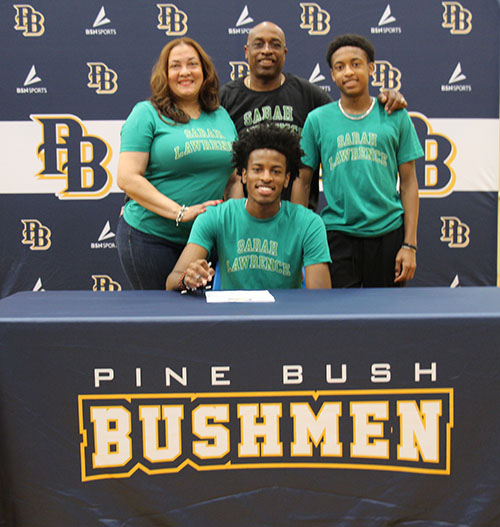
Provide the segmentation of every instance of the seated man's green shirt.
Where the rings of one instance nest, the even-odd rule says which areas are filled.
[[[195,220],[188,242],[202,246],[210,253],[214,245],[218,253],[222,290],[256,289],[289,289],[302,287],[302,267],[320,263],[327,263],[331,262],[324,223],[319,216],[302,206],[283,201],[279,212],[271,218],[258,219],[249,214],[245,209],[246,200],[229,200],[215,207],[210,207]]]

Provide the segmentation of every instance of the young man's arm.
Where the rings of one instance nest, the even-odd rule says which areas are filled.
[[[417,245],[417,230],[419,206],[418,186],[415,169],[415,161],[410,161],[399,166],[400,184],[400,189],[401,199],[404,211],[404,243],[416,247]],[[395,264],[395,283],[411,280],[414,276],[416,265],[416,250],[406,247],[401,247],[397,254]]]
[[[331,283],[329,267],[331,260],[327,237],[326,229],[322,219],[317,214],[308,210],[304,212],[302,221],[307,222],[307,226],[303,238],[303,259],[305,270],[305,285],[307,289],[326,289],[331,288]]]
[[[313,264],[305,267],[305,281],[307,289],[327,289],[331,288],[331,282],[329,268],[327,263],[320,263],[316,264]]]
[[[184,272],[186,273],[184,276],[183,281],[185,288],[194,289],[206,286],[212,279],[215,273],[214,269],[212,269],[206,259],[208,255],[208,251],[204,247],[192,243],[188,243],[181,254],[174,268],[167,278],[166,285],[166,290],[180,290],[184,289],[179,282]]]
[[[308,208],[310,189],[313,175],[313,171],[311,168],[304,165],[301,169],[300,167],[299,175],[295,179],[292,185],[291,198],[292,203],[300,204]]]

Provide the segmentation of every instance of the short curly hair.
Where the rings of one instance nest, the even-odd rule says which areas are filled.
[[[233,164],[239,174],[248,167],[248,160],[250,155],[254,150],[263,149],[269,149],[277,151],[285,156],[287,165],[287,172],[290,172],[290,181],[297,177],[301,166],[301,158],[304,154],[300,146],[300,136],[286,127],[282,127],[274,123],[267,122],[252,127],[242,131],[239,135],[238,140],[233,143],[233,154],[232,158]]]
[[[368,39],[361,35],[355,34],[345,34],[339,36],[329,44],[326,55],[326,60],[330,68],[332,67],[331,60],[332,55],[340,48],[347,46],[361,48],[365,53],[369,62],[375,62],[375,49],[371,42]]]

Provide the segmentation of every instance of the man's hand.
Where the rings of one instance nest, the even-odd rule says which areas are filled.
[[[187,288],[192,289],[196,289],[200,287],[205,287],[208,283],[212,281],[215,271],[205,259],[198,259],[188,265],[183,281]]]
[[[378,95],[378,102],[385,105],[385,109],[389,115],[393,112],[407,107],[407,102],[402,93],[398,91],[394,90],[385,90]]]
[[[412,249],[404,247],[401,247],[397,254],[395,262],[395,283],[403,283],[413,278],[415,273],[416,267],[416,252]]]

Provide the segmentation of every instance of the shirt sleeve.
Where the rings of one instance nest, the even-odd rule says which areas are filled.
[[[221,88],[219,92],[219,96],[221,107],[222,105],[225,109],[228,102],[227,100],[229,95],[229,88],[226,84],[221,87]]]
[[[228,125],[231,128],[232,136],[230,139],[228,136],[228,140],[230,140],[233,142],[237,140],[238,138],[238,133],[235,125],[228,111],[221,104],[220,109],[226,116],[227,117]]]
[[[152,142],[154,138],[155,130],[154,116],[152,112],[156,110],[147,102],[142,102],[135,105],[132,111],[123,125],[121,131],[121,141],[120,152],[128,151],[150,152]]]
[[[210,254],[216,242],[218,218],[217,212],[217,206],[212,207],[208,207],[206,211],[198,216],[195,220],[189,236],[188,243],[192,243],[200,246],[206,249]]]
[[[320,156],[319,145],[317,141],[317,133],[314,122],[314,118],[310,113],[305,122],[301,137],[301,147],[304,152],[304,155],[301,160],[303,164],[315,170],[318,168],[320,161]]]
[[[402,164],[416,159],[422,157],[424,153],[414,126],[408,113],[406,110],[401,110],[401,115],[398,152],[397,157],[398,166]]]
[[[319,107],[332,102],[332,99],[328,93],[324,90],[313,85],[314,91],[314,100],[315,108]]]
[[[303,258],[304,266],[306,267],[310,265],[321,263],[330,263],[331,261],[329,248],[327,238],[326,228],[322,219],[316,214],[311,211],[308,211],[312,217],[306,230],[304,237],[304,254]]]

